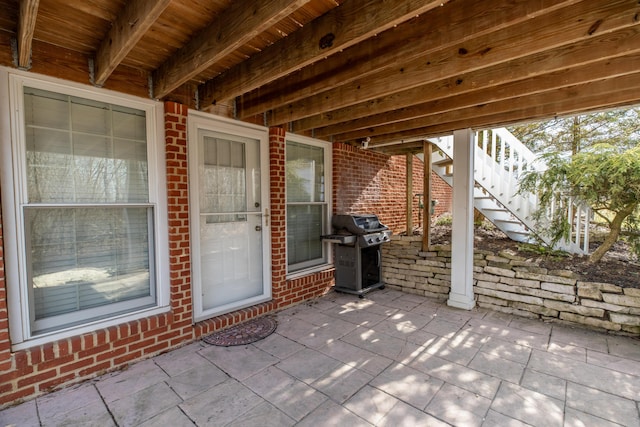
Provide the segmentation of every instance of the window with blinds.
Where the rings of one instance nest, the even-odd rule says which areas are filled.
[[[24,86],[24,177],[27,201],[22,206],[31,331],[35,335],[156,305],[154,253],[154,206],[149,199],[149,167],[147,157],[147,123],[145,111]]]
[[[327,245],[323,243],[321,236],[327,232],[330,193],[327,178],[327,168],[330,164],[327,147],[323,143],[305,139],[286,141],[286,166],[287,234],[287,247],[288,269],[292,272],[328,263]]]

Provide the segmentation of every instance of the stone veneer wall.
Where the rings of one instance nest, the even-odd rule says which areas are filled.
[[[585,281],[569,270],[549,270],[507,251],[496,254],[490,251],[474,250],[474,291],[478,306],[526,317],[575,323],[612,331],[631,334],[640,334],[640,289],[624,288],[611,284]],[[432,246],[428,252],[421,252],[421,236],[393,236],[390,243],[383,245],[383,279],[389,288],[444,300],[448,299],[450,287],[451,246]]]

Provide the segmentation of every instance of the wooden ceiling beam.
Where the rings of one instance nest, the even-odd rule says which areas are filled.
[[[423,145],[424,143],[422,139],[414,141],[407,142],[400,144],[394,144],[392,145],[372,147],[371,150],[378,152],[391,156],[399,155],[414,154],[421,153],[423,150]]]
[[[378,145],[394,142],[400,143],[404,140],[420,138],[427,138],[449,134],[455,130],[470,127],[476,129],[499,127],[521,122],[539,120],[606,109],[638,103],[637,94],[640,89],[640,72],[615,78],[565,88],[483,105],[432,116],[424,120],[420,128],[418,123],[398,123],[392,132],[373,136],[368,146],[373,149]],[[363,138],[369,135],[363,134]]]
[[[480,89],[427,101],[422,103],[375,114],[365,117],[314,130],[314,135],[318,138],[340,135],[344,137],[350,133],[361,133],[361,130],[425,116],[437,112],[441,113],[507,99],[515,98],[565,87],[635,73],[640,69],[640,33],[636,40],[636,53],[615,58],[606,58],[577,67],[567,69],[551,70],[552,72],[518,80],[495,81],[474,79]]]
[[[346,133],[331,135],[335,141],[353,141],[368,137],[373,139],[375,136],[398,132],[398,129],[422,128],[446,121],[451,121],[451,117],[456,117],[460,120],[471,119],[476,115],[492,115],[498,112],[509,112],[520,102],[526,99],[527,105],[532,106],[536,105],[543,106],[547,103],[561,102],[568,94],[585,92],[582,88],[592,88],[594,92],[599,91],[603,93],[602,87],[609,88],[616,79],[607,78],[600,80],[592,81],[559,88],[553,87],[545,91],[540,90],[529,93],[523,93],[497,100],[471,104],[466,106],[460,104],[455,108],[445,109],[444,111],[436,110],[422,116],[383,125],[356,130]],[[625,75],[617,77],[623,81],[626,77],[633,82],[639,68],[640,63],[635,62],[636,68]],[[524,88],[528,84],[536,85],[538,78],[519,82]],[[488,90],[484,89],[477,91],[486,98]],[[453,98],[463,97],[468,95],[461,95]],[[456,98],[453,102],[459,102]]]
[[[489,2],[468,2],[463,6],[454,1],[377,35],[330,57],[304,68],[282,80],[275,81],[250,93],[246,93],[238,100],[237,113],[239,118],[247,118],[326,90],[381,71],[445,47],[454,45],[483,34],[494,32],[544,14],[553,12],[561,7],[574,4],[581,0],[547,0],[541,1],[519,0],[493,0]],[[441,24],[447,22],[447,31],[442,31]]]
[[[20,0],[19,9],[18,36],[17,40],[18,58],[18,67],[22,69],[29,69],[31,64],[32,44],[38,12],[39,0]]]
[[[313,129],[317,138],[408,118],[416,112],[424,113],[435,101],[474,92],[479,88],[489,88],[491,97],[504,96],[508,90],[514,91],[510,82],[550,74],[542,79],[543,84],[562,86],[604,78],[610,73],[623,74],[638,65],[634,53],[640,51],[640,26],[629,28],[613,33],[589,39],[570,46],[566,46],[528,56],[475,71],[436,81],[408,90],[402,91],[373,100],[340,109],[327,112],[291,123],[292,132],[298,132]],[[487,102],[494,99],[479,99],[478,95],[461,98],[465,104]],[[547,81],[555,78],[559,80],[555,83]],[[531,91],[536,90],[533,86],[525,90]],[[444,105],[438,104],[438,108],[443,109]],[[582,70],[570,70],[577,67]],[[572,82],[574,78],[582,80]]]
[[[346,0],[345,2],[303,27],[246,60],[219,76],[206,82],[201,91],[203,105],[229,100],[291,73],[303,67],[356,44],[383,31],[442,5],[451,0],[373,0],[365,2],[354,0]]]
[[[279,125],[328,111],[364,102],[400,91],[414,88],[435,81],[505,62],[518,58],[573,43],[624,28],[639,25],[640,21],[633,19],[640,11],[640,5],[634,0],[590,0],[579,8],[570,7],[564,8],[549,16],[544,15],[494,33],[488,34],[460,43],[454,47],[448,47],[423,57],[381,72],[317,94],[272,111],[269,120],[269,125]]]
[[[127,2],[122,12],[116,19],[106,37],[102,41],[96,53],[94,65],[94,85],[102,86],[115,69],[122,61],[159,17],[169,4],[171,0],[134,0]]]
[[[401,93],[408,98],[403,103],[401,99],[392,99],[393,106],[386,105],[382,102],[373,107],[367,103],[343,109],[348,111],[334,113],[343,117],[354,117],[353,110],[359,111],[369,106],[369,115],[320,128],[314,130],[314,135],[319,138],[340,134],[358,133],[359,130],[419,117],[536,93],[637,72],[640,67],[640,27],[624,30],[620,33],[630,36],[623,39],[607,37],[607,42],[601,42],[602,48],[611,43],[612,49],[608,51],[611,55],[618,54],[617,47],[621,47],[625,55],[614,57],[602,57],[600,50],[584,48],[563,49],[565,57],[550,53],[534,55],[459,77],[468,83],[463,90],[452,91],[448,85],[453,83],[447,80],[434,83]],[[293,132],[301,132],[294,122],[291,127]],[[550,70],[545,70],[546,63],[554,65]],[[584,47],[593,45],[590,40]],[[553,62],[544,59],[555,58]],[[568,68],[563,64],[571,64]]]
[[[156,70],[154,74],[154,97],[162,98],[174,90],[271,27],[276,23],[306,4],[311,0],[270,0],[268,1],[232,1],[228,9],[224,11],[218,19],[192,39],[189,43],[180,49]]]

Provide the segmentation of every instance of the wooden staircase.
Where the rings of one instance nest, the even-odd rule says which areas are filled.
[[[540,239],[548,244],[552,241],[545,232],[548,228],[547,221],[536,221],[533,216],[537,209],[537,194],[520,194],[518,180],[527,170],[541,170],[546,166],[513,135],[503,128],[481,131],[476,134],[476,142],[474,164],[474,207],[512,240],[520,242],[533,242]],[[589,207],[581,203],[570,202],[569,217],[572,228],[571,237],[557,243],[554,248],[573,253],[587,254],[589,245],[588,238],[589,219],[591,214]],[[453,187],[453,136],[430,139],[437,149],[432,153],[432,170]]]

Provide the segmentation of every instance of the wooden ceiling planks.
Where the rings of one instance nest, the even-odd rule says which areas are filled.
[[[347,48],[409,19],[418,14],[426,12],[447,2],[447,0],[408,0],[395,2],[396,7],[389,7],[388,1],[374,0],[364,3],[354,1],[346,2],[339,7],[331,10],[314,21],[314,25],[306,26],[252,57],[222,75],[206,83],[202,100],[205,105],[228,100],[285,76],[325,57]]]
[[[543,15],[522,22],[518,21],[512,26],[451,45],[439,46],[425,55],[407,62],[403,62],[341,85],[334,85],[327,90],[272,110],[269,123],[276,125],[293,121],[325,111],[333,110],[364,102],[398,92],[413,89],[426,83],[456,76],[461,73],[477,70],[565,45],[576,43],[618,29],[638,25],[630,16],[629,1],[593,0],[585,8],[576,9],[573,5],[562,9],[551,16]],[[595,31],[590,32],[593,22],[603,22]]]
[[[337,86],[344,85],[357,79],[362,79],[417,58],[423,58],[436,51],[451,48],[445,54],[455,51],[456,44],[463,43],[471,38],[493,33],[501,29],[519,24],[536,16],[554,11],[561,6],[573,5],[576,0],[559,0],[542,3],[525,0],[498,0],[489,9],[483,2],[475,2],[462,9],[457,2],[452,2],[380,34],[376,37],[368,39],[325,60],[303,69],[287,80],[280,80],[262,87],[257,95],[250,92],[245,94],[238,108],[239,117],[248,117],[260,112],[277,108]],[[447,31],[443,31],[439,25],[443,22],[447,22]]]
[[[638,53],[640,49],[640,25],[585,40],[579,43],[519,58],[479,70],[432,82],[368,102],[347,107],[331,115],[325,114],[301,120],[292,124],[292,128],[296,131],[313,128],[319,137],[338,134],[374,126],[381,126],[387,122],[407,120],[415,117],[444,112],[497,100],[517,97],[546,90],[558,89],[571,84],[577,84],[631,73],[639,68]],[[348,121],[334,117],[351,117]]]
[[[155,88],[155,96],[162,98],[204,70],[209,68],[279,22],[304,5],[309,0],[270,0],[259,2],[253,2],[253,8],[247,8],[243,2],[235,2],[226,10],[224,18],[217,20],[194,37],[168,60],[160,66],[154,74]]]
[[[123,61],[123,65],[139,67],[151,72],[155,70],[211,22],[219,17],[231,1],[201,1],[171,1],[165,10]]]
[[[124,7],[112,26],[107,35],[101,42],[96,54],[95,61],[94,84],[102,86],[110,75],[135,46],[163,12],[169,4],[170,0],[131,0]]]
[[[94,54],[100,42],[109,31],[113,17],[117,16],[124,3],[120,1],[102,0],[95,0],[89,3],[78,0],[69,1],[65,0],[40,0],[39,5],[34,38],[38,40],[52,45],[79,52],[88,56]]]
[[[483,104],[465,109],[459,109],[447,114],[429,116],[419,123],[399,123],[384,130],[389,133],[377,134],[369,145],[373,149],[377,145],[414,138],[416,134],[432,137],[451,133],[451,129],[461,129],[466,126],[477,129],[496,127],[533,120],[540,117],[549,118],[637,104],[638,100],[637,95],[640,91],[640,72],[619,77],[573,86],[566,86],[561,89],[494,103]],[[354,142],[366,137],[366,133],[357,137]]]
[[[197,106],[196,95],[204,109],[227,115],[231,109],[240,120],[286,126],[289,130],[334,141],[358,141],[367,136],[378,150],[402,153],[415,149],[406,144],[393,149],[393,138],[412,141],[469,126],[483,127],[640,102],[636,70],[640,68],[640,4],[635,0],[466,0],[444,1],[406,0],[271,0],[263,2],[248,0],[166,0],[164,6],[149,0],[0,0],[0,65],[22,68],[90,85],[89,59],[95,58],[95,82],[107,88],[148,97],[150,74],[158,97]],[[122,30],[128,22],[147,26],[131,35]],[[21,26],[28,31],[18,34],[20,17],[28,17]],[[127,7],[139,12],[127,16]],[[29,37],[29,22],[34,36]]]

